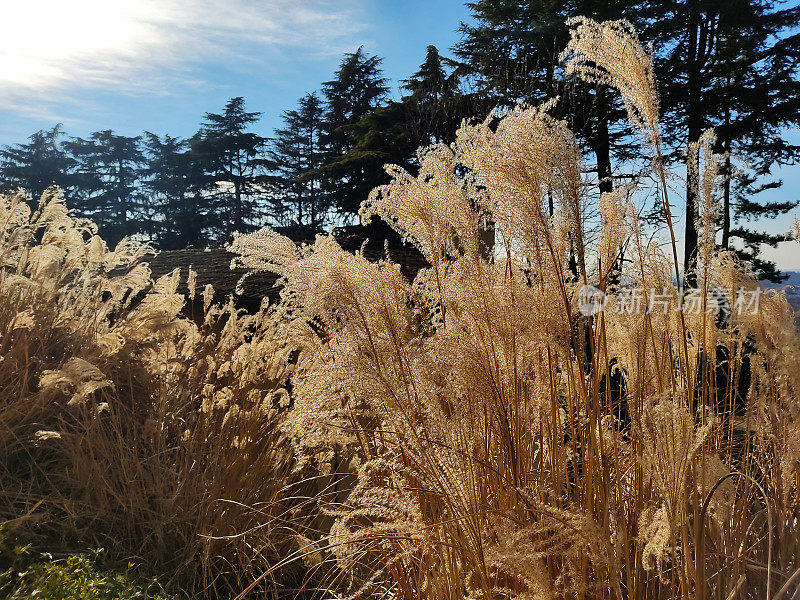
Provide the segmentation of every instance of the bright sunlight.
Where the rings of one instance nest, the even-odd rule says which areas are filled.
[[[73,74],[76,66],[79,70],[88,63],[99,64],[109,70],[118,59],[132,58],[157,42],[152,21],[153,12],[158,10],[158,6],[146,0],[133,0],[129,2],[111,2],[100,0],[75,0],[67,3],[57,0],[33,0],[9,5],[3,11],[4,22],[17,25],[5,30],[0,40],[0,84],[23,85],[27,87],[46,87]],[[103,69],[99,69],[93,77],[102,76]]]

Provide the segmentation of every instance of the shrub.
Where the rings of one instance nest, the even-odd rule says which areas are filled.
[[[125,573],[110,572],[98,569],[94,561],[89,557],[82,555],[70,555],[61,559],[45,556],[37,560],[27,555],[24,560],[20,560],[19,555],[25,553],[21,548],[11,566],[6,572],[0,572],[0,593],[9,600],[19,600],[33,598],[44,600],[180,600],[162,593],[155,582],[144,584]]]

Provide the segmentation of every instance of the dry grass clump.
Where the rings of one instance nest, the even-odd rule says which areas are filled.
[[[800,339],[784,294],[760,294],[758,310],[715,311],[757,289],[757,282],[726,253],[716,251],[710,232],[698,257],[697,290],[676,289],[673,278],[678,261],[644,239],[626,189],[599,198],[603,232],[597,245],[584,241],[584,207],[588,203],[577,142],[564,124],[551,117],[546,106],[515,109],[494,129],[489,122],[463,125],[453,146],[436,146],[421,154],[418,175],[390,166],[391,183],[375,190],[361,208],[363,216],[379,215],[418,246],[432,266],[409,284],[391,262],[372,263],[343,251],[330,236],[298,251],[286,239],[267,231],[237,238],[242,265],[278,271],[287,281],[279,314],[307,348],[293,377],[294,406],[285,424],[305,459],[332,474],[334,492],[318,497],[334,523],[316,544],[337,568],[329,587],[341,596],[443,599],[558,598],[755,598],[780,587],[798,567],[798,484],[800,480]],[[573,71],[621,89],[633,119],[657,142],[658,105],[650,60],[627,25],[580,20],[571,51],[581,55]],[[614,295],[603,312],[585,317],[578,306],[584,281]],[[501,235],[498,252],[488,258],[476,239],[487,218]],[[701,216],[713,210],[714,160],[706,160]],[[700,310],[675,310],[692,301]],[[631,305],[640,296],[642,311]]]
[[[302,523],[302,515],[287,501],[293,463],[291,447],[278,428],[290,401],[286,387],[292,349],[268,308],[247,317],[230,306],[211,306],[212,289],[203,292],[205,322],[196,324],[179,313],[187,299],[176,293],[180,275],[177,271],[152,283],[146,264],[131,265],[150,250],[135,239],[125,240],[109,251],[89,221],[71,218],[56,190],[49,190],[33,214],[23,194],[0,195],[0,522],[25,514],[37,501],[44,500],[25,523],[29,534],[71,545],[103,547],[110,559],[134,561],[144,573],[161,575],[162,581],[194,592],[238,591],[252,579],[254,572],[268,568],[294,543],[286,524]]]

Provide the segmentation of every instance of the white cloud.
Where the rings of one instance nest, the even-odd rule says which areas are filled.
[[[4,25],[0,41],[0,99],[6,101],[39,91],[61,91],[78,88],[97,87],[130,90],[165,88],[169,83],[200,83],[195,69],[205,61],[225,62],[245,59],[269,62],[270,58],[288,52],[312,55],[339,53],[348,47],[347,38],[362,28],[356,17],[359,0],[205,0],[24,0],[17,2],[3,0],[0,12]]]

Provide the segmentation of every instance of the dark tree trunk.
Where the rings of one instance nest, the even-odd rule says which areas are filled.
[[[242,192],[239,182],[234,182],[234,189],[235,196],[234,205],[234,212],[233,216],[232,231],[228,233],[231,237],[233,232],[240,232],[244,231],[243,222]]]
[[[696,223],[699,195],[698,150],[696,145],[702,133],[702,116],[700,112],[701,89],[700,40],[700,19],[699,0],[688,0],[688,34],[687,79],[687,112],[688,140],[687,169],[684,254],[684,275],[687,285],[693,286],[696,282],[695,268],[698,239]]]
[[[725,153],[724,172],[723,207],[723,216],[721,245],[723,249],[728,249],[729,245],[731,222],[730,208],[731,182],[732,178],[730,152],[731,148],[730,138],[726,138],[723,143]],[[725,113],[725,131],[729,131],[731,115],[730,104],[730,99],[727,98]],[[727,76],[727,86],[730,87],[730,75]]]
[[[731,223],[730,207],[731,189],[731,164],[730,155],[725,156],[724,171],[723,207],[723,215],[721,247],[728,250],[729,246]],[[726,152],[729,152],[729,143],[726,141]]]
[[[118,208],[118,226],[121,232],[121,237],[128,234],[128,218],[126,186],[126,179],[125,168],[123,160],[119,158],[118,163],[118,192],[117,196]]]
[[[608,104],[605,94],[605,90],[601,88],[598,92],[596,101],[597,119],[590,144],[596,160],[599,184],[599,189],[601,193],[609,193],[613,191],[612,169],[611,158],[611,146],[608,122]]]

